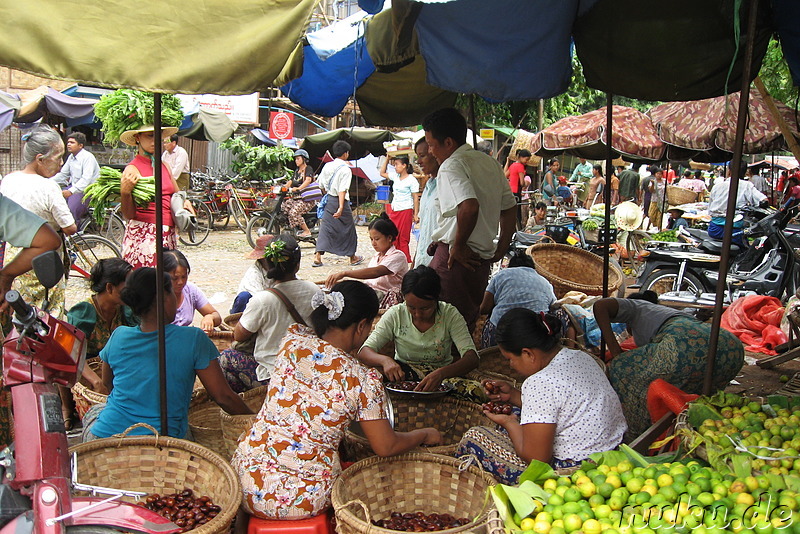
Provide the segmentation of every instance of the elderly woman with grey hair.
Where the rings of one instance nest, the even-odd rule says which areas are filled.
[[[47,126],[41,126],[30,133],[25,143],[22,154],[24,165],[23,169],[6,175],[0,182],[0,193],[26,209],[45,219],[55,231],[70,235],[77,231],[76,224],[57,183],[51,179],[60,169],[65,148],[60,133]],[[16,278],[13,287],[21,293],[27,302],[41,307],[44,296],[44,289],[31,271]],[[49,293],[50,314],[65,320],[64,291],[66,282],[64,280]],[[7,247],[4,260],[7,264],[22,250],[15,247]]]

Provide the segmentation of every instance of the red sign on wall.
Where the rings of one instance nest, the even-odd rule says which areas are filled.
[[[276,112],[274,111],[270,113],[269,134],[271,138],[279,139],[283,140],[293,138],[293,130],[294,116],[288,113],[280,111]]]

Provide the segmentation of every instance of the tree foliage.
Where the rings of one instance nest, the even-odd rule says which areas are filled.
[[[285,165],[293,160],[293,151],[285,146],[251,146],[243,135],[229,139],[220,144],[220,148],[230,150],[234,157],[232,164],[232,170],[244,178],[250,180],[270,181],[282,177],[285,173]]]

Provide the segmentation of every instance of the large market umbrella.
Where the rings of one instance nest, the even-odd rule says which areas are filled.
[[[307,151],[312,161],[322,160],[326,152],[330,150],[334,143],[339,140],[343,140],[349,143],[352,147],[348,158],[353,160],[360,159],[369,154],[377,156],[387,153],[382,143],[400,139],[400,137],[389,131],[375,128],[353,127],[355,128],[341,128],[308,136],[304,140],[300,147]]]
[[[7,93],[0,91],[0,104],[5,110],[4,117],[8,114],[8,109],[13,109],[13,122],[24,123],[33,123],[45,117],[62,120],[67,119],[78,119],[93,115],[93,107],[96,100],[69,96],[48,87],[42,86],[35,89],[15,94]],[[10,124],[2,124],[8,120],[0,120],[0,131]]]
[[[647,112],[656,128],[659,138],[670,145],[690,151],[707,152],[717,152],[717,158],[732,154],[735,146],[734,140],[741,93],[737,92],[729,95],[694,101],[665,103],[652,108]],[[760,154],[788,148],[777,122],[768,108],[760,92],[756,89],[750,92],[747,128],[745,132],[743,152],[747,154]],[[799,130],[794,110],[779,102],[775,102],[782,117],[796,136]]]
[[[582,115],[567,117],[556,122],[534,135],[531,142],[530,151],[540,156],[554,155],[566,152],[576,156],[596,160],[606,159],[608,136],[606,126],[608,109],[604,107]],[[632,108],[621,106],[612,106],[612,122],[611,146],[614,157],[620,156],[637,161],[657,161],[663,158],[666,146],[658,137],[651,121],[646,115]]]
[[[238,124],[222,111],[213,109],[201,108],[197,112],[187,117],[178,133],[178,135],[197,140],[206,141],[222,142],[231,137],[238,127]]]

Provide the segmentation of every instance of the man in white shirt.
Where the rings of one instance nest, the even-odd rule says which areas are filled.
[[[728,175],[724,180],[717,179],[710,194],[708,209],[709,214],[712,218],[708,228],[708,235],[715,239],[722,240],[727,213],[727,207],[732,180],[730,176],[731,169],[729,165]],[[768,204],[766,195],[757,190],[752,183],[744,179],[739,179],[738,186],[736,207],[737,211],[749,206],[754,207]],[[743,247],[743,220],[735,221],[733,225],[734,229],[732,243]],[[741,166],[742,172],[747,168],[744,161]]]
[[[174,134],[164,141],[164,151],[162,155],[162,161],[167,164],[181,191],[185,191],[189,189],[190,185],[190,173],[189,158],[186,150],[178,145],[178,135]]]
[[[96,159],[92,153],[84,149],[86,142],[86,136],[81,132],[72,132],[67,136],[66,151],[70,154],[62,168],[53,178],[63,189],[62,193],[65,198],[76,223],[80,228],[80,223],[88,212],[88,203],[83,201],[84,190],[99,177],[100,169]]]
[[[432,113],[422,122],[430,153],[441,163],[436,182],[442,220],[431,236],[435,248],[430,265],[439,275],[441,280],[441,299],[456,306],[464,317],[471,332],[477,319],[479,309],[488,280],[492,262],[500,260],[507,250],[516,225],[516,202],[501,166],[495,159],[466,145],[466,121],[458,111],[452,108],[445,108]]]

